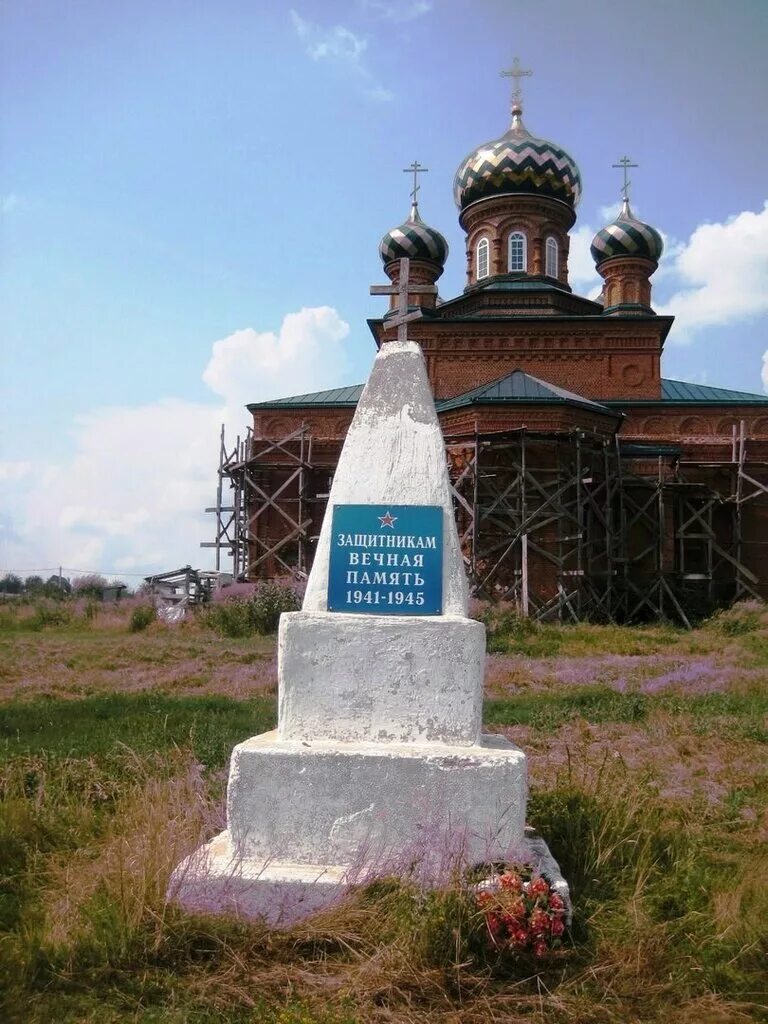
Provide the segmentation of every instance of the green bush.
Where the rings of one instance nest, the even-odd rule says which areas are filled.
[[[221,603],[209,606],[202,611],[201,618],[204,624],[221,635],[234,638],[247,636],[254,632],[249,620],[249,604],[248,600],[237,598],[231,598]]]
[[[129,623],[129,632],[133,633],[142,631],[148,627],[156,618],[156,611],[154,607],[150,605],[140,605],[133,609]]]
[[[210,606],[202,613],[203,622],[210,628],[225,636],[234,638],[248,636],[254,633],[264,635],[276,632],[281,614],[300,609],[300,602],[294,591],[288,586],[274,582],[266,582],[258,587],[254,594],[247,599],[232,598]]]
[[[30,628],[37,630],[47,627],[65,626],[71,624],[73,616],[72,610],[60,601],[46,600],[36,604],[34,615],[30,621]]]
[[[269,582],[262,585],[250,599],[251,617],[256,633],[267,634],[277,632],[280,616],[283,612],[298,611],[302,605],[294,591],[287,586],[275,583]]]
[[[729,637],[734,637],[757,631],[763,626],[765,618],[765,608],[753,602],[744,602],[737,604],[730,608],[717,612],[706,624],[708,628],[714,629]]]
[[[72,589],[76,596],[100,599],[104,589],[108,584],[107,578],[97,573],[91,573],[80,577],[74,582]]]

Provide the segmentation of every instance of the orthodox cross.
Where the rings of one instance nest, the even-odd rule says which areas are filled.
[[[629,168],[637,168],[639,165],[632,163],[629,157],[625,155],[616,163],[611,166],[615,168],[623,168],[623,181],[622,194],[624,201],[629,202],[629,187],[632,183],[628,178],[628,172]]]
[[[520,66],[520,62],[518,57],[514,57],[511,69],[499,71],[500,77],[508,77],[514,79],[514,85],[512,99],[513,106],[521,106],[522,102],[522,94],[520,84],[520,78],[532,76],[533,70],[523,69]]]
[[[408,340],[407,333],[407,324],[412,321],[423,318],[420,308],[408,313],[410,258],[400,258],[399,263],[399,278],[397,284],[371,286],[370,291],[372,295],[398,295],[397,313],[386,318],[383,324],[383,329],[387,331],[397,327],[397,340],[403,342]],[[418,284],[417,289],[419,293],[437,293],[437,287],[433,285]]]
[[[413,206],[418,204],[417,194],[420,189],[418,182],[418,174],[423,173],[427,173],[428,169],[424,167],[416,160],[407,168],[403,169],[403,173],[413,173],[413,189],[410,194],[411,195]]]

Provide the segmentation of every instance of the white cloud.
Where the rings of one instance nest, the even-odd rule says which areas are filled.
[[[768,393],[768,350],[766,350],[763,355],[762,366],[762,374],[761,372],[763,388],[765,392]]]
[[[572,287],[581,294],[585,293],[597,287],[599,294],[602,284],[602,280],[596,271],[595,264],[590,251],[590,247],[596,231],[586,223],[572,231],[570,237],[570,244],[568,261],[569,281]]]
[[[7,482],[20,480],[28,476],[33,472],[34,464],[29,461],[6,461],[0,463],[0,482]]]
[[[363,93],[370,98],[382,102],[390,101],[393,97],[393,93],[374,81],[371,73],[364,59],[368,46],[368,40],[343,25],[324,27],[304,18],[294,9],[289,9],[289,15],[297,35],[302,42],[308,56],[315,61],[326,61],[345,68],[355,74],[360,82],[365,83]]]
[[[73,569],[145,573],[188,564],[209,566],[212,556],[199,550],[199,542],[213,535],[213,517],[202,512],[215,498],[220,423],[225,422],[230,445],[249,419],[243,403],[342,384],[346,362],[343,342],[350,329],[333,308],[319,307],[287,315],[277,333],[243,329],[215,343],[202,377],[221,400],[195,403],[172,398],[140,406],[101,408],[78,417],[73,428],[74,454],[60,464],[13,462],[0,464],[5,509],[0,509],[0,574],[10,568],[63,565]]]
[[[372,99],[381,102],[389,102],[393,100],[395,95],[392,91],[382,86],[378,85],[365,90],[365,94]]]
[[[301,17],[296,10],[291,9],[289,13],[297,34],[304,43],[307,54],[314,60],[328,59],[334,61],[339,61],[359,67],[364,53],[367,48],[367,40],[356,35],[343,25],[337,25],[330,28],[323,28]]]
[[[663,246],[663,253],[657,270],[651,280],[654,286],[669,279],[674,279],[678,273],[677,266],[677,259],[686,247],[687,243],[676,239],[672,236],[657,228],[662,238]]]
[[[609,224],[613,222],[619,214],[621,207],[621,202],[617,201],[613,203],[601,205],[597,211],[597,220],[601,226]],[[639,208],[635,208],[633,203],[633,213],[639,218]]]
[[[744,211],[720,223],[710,223],[699,225],[685,242],[663,234],[664,253],[652,281],[655,289],[653,304],[657,313],[673,315],[676,319],[669,341],[685,344],[692,341],[698,331],[715,326],[726,326],[768,313],[768,201],[760,212]],[[572,231],[569,258],[569,276],[572,288],[595,299],[599,294],[602,283],[591,256],[590,246],[596,230],[585,222]],[[614,219],[618,210],[613,205],[598,208],[596,220],[607,224]],[[660,291],[670,297],[659,302]]]
[[[761,212],[744,211],[720,223],[703,224],[696,228],[687,242],[673,251],[669,271],[679,281],[676,292],[656,311],[675,315],[676,321],[670,340],[684,343],[693,340],[696,332],[709,327],[729,325],[765,314],[768,310],[768,201]]]
[[[211,358],[203,373],[203,380],[216,393],[226,398],[229,404],[243,405],[247,402],[316,390],[323,385],[322,380],[330,376],[337,379],[344,366],[344,353],[340,344],[349,333],[349,326],[328,306],[302,310],[285,316],[279,332],[258,332],[251,328],[240,330],[214,343]]]
[[[405,22],[410,21],[429,13],[432,9],[432,3],[428,0],[359,0],[359,5],[364,11],[393,22]]]
[[[596,298],[602,289],[603,281],[597,271],[590,249],[593,239],[598,229],[585,222],[572,231],[569,254],[569,279],[572,287],[591,298]],[[661,232],[664,245],[664,256],[652,280],[656,283],[673,272],[675,258],[682,248],[682,244]],[[620,209],[620,202],[599,206],[594,219],[600,227],[612,223],[616,218]],[[634,216],[639,216],[638,209],[633,206]]]

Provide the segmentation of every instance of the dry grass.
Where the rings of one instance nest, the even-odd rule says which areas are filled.
[[[256,689],[274,693],[276,684],[275,638],[255,636],[237,640],[223,638],[190,622],[172,628],[157,621],[140,633],[129,633],[130,606],[107,609],[90,622],[81,617],[65,628],[46,628],[36,631],[23,627],[34,615],[30,608],[18,609],[14,628],[0,629],[0,700],[47,695],[74,699],[98,693],[130,693],[150,690],[178,694],[216,694],[244,699]]]
[[[130,636],[124,616],[30,633],[17,625],[2,630],[6,720],[14,724],[0,738],[0,1019],[23,1022],[342,1024],[371,1021],[389,1024],[662,1024],[725,1024],[768,1019],[764,974],[768,860],[762,852],[767,826],[765,735],[756,725],[765,697],[768,615],[753,607],[718,620],[692,635],[655,638],[652,653],[627,654],[620,648],[648,641],[579,626],[573,648],[592,630],[600,658],[636,659],[597,680],[617,698],[579,705],[578,656],[559,632],[560,659],[504,652],[496,656],[539,678],[535,685],[504,690],[522,724],[498,725],[529,752],[532,783],[531,818],[548,839],[574,886],[576,917],[568,948],[534,972],[529,965],[489,961],[477,953],[457,889],[426,895],[403,881],[363,889],[317,918],[285,930],[184,914],[164,901],[171,870],[186,853],[221,827],[225,752],[247,724],[241,701],[217,703],[218,735],[201,735],[192,694],[242,696],[262,687],[274,640],[222,640],[191,625],[172,632],[159,624]],[[104,718],[109,703],[81,699],[84,693],[124,694],[111,712],[132,716],[129,740]],[[643,682],[700,662],[713,657],[716,673],[684,672],[656,690],[642,691]],[[638,692],[644,699],[636,720],[625,712]],[[59,738],[48,723],[59,716],[69,734]],[[569,682],[555,691],[559,663]]]

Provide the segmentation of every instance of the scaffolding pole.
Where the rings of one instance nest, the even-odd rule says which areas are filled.
[[[707,461],[681,460],[678,454],[625,449],[617,435],[608,437],[581,429],[549,432],[526,429],[481,434],[476,423],[470,433],[446,436],[446,452],[460,542],[472,594],[478,598],[512,604],[522,616],[561,621],[594,620],[628,622],[667,617],[689,627],[693,619],[735,599],[758,594],[759,579],[745,563],[744,508],[749,503],[768,502],[768,464],[748,460],[748,442],[743,421],[732,431],[729,459]],[[224,557],[232,557],[234,578],[245,580],[289,575],[307,577],[342,440],[318,441],[306,422],[279,438],[254,438],[250,430],[229,449],[221,429],[216,504],[206,511],[216,514],[214,540],[201,546],[214,549],[217,571]]]

